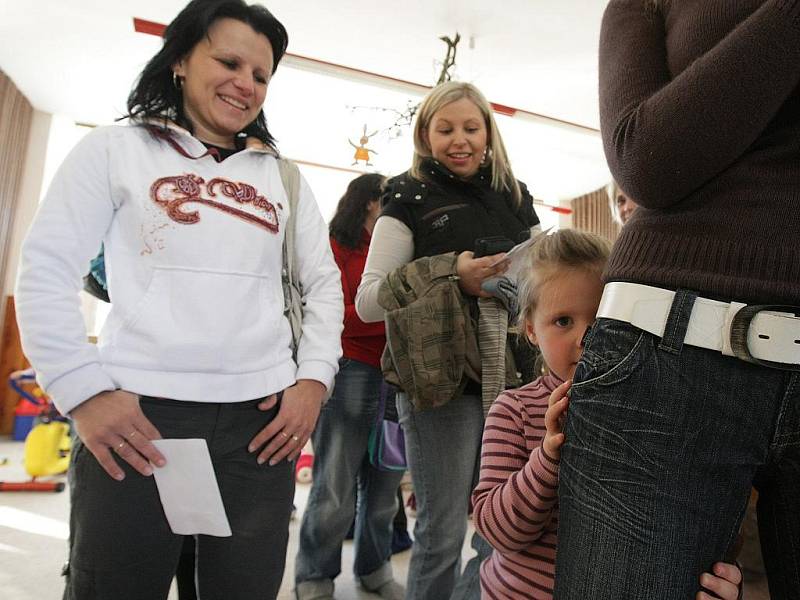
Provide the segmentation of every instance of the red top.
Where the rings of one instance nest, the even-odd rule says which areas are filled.
[[[380,360],[385,344],[385,322],[365,323],[358,317],[355,307],[355,299],[365,265],[371,237],[367,230],[363,229],[359,246],[354,249],[343,246],[331,237],[330,242],[334,257],[341,273],[345,308],[344,317],[344,329],[342,335],[343,356],[380,368]]]

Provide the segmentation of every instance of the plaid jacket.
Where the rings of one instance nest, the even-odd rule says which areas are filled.
[[[380,287],[378,302],[386,311],[385,317],[387,342],[381,361],[382,370],[387,381],[402,388],[418,411],[440,406],[463,393],[467,378],[480,382],[486,351],[497,355],[497,349],[479,348],[476,322],[470,312],[470,306],[458,287],[456,272],[456,253],[452,252],[418,259],[390,273]],[[516,371],[512,360],[501,365],[492,360],[493,371],[499,369],[498,379],[502,382],[517,383]],[[505,325],[500,335],[492,336],[494,346],[499,344],[501,356],[506,345]],[[500,390],[484,390],[490,404]]]

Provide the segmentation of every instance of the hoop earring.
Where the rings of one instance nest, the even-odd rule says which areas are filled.
[[[173,84],[176,90],[181,91],[182,89],[182,80],[173,70],[173,74],[172,78]]]

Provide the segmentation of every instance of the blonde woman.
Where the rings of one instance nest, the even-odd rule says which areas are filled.
[[[418,514],[407,586],[407,599],[479,598],[478,566],[491,550],[477,534],[472,543],[478,554],[461,574],[460,553],[466,529],[470,493],[477,479],[484,414],[481,396],[481,370],[465,365],[453,342],[457,334],[448,324],[459,321],[461,309],[475,315],[478,297],[489,295],[481,289],[481,282],[504,271],[501,254],[475,258],[472,251],[478,239],[497,235],[516,241],[538,223],[529,192],[514,176],[488,102],[473,85],[451,81],[433,89],[421,104],[414,129],[415,152],[410,170],[388,181],[383,213],[376,224],[355,307],[363,321],[382,321],[386,302],[380,303],[380,293],[395,277],[407,282],[429,280],[441,294],[433,298],[428,294],[411,305],[426,302],[429,318],[407,333],[410,354],[422,348],[417,357],[425,366],[414,373],[415,379],[428,381],[423,387],[404,388],[398,396],[398,412],[406,435],[407,453],[417,501]],[[389,347],[393,348],[392,333],[398,333],[387,323]]]
[[[626,224],[638,207],[637,203],[629,197],[616,181],[612,181],[607,187],[607,191],[609,198],[609,206],[612,218],[617,224],[621,226]]]

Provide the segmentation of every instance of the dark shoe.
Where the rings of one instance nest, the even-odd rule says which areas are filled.
[[[404,529],[400,530],[396,529],[393,532],[391,547],[391,553],[396,554],[408,550],[414,544],[408,532]]]

